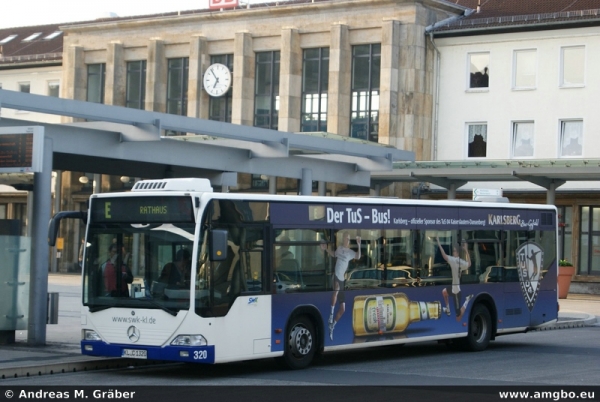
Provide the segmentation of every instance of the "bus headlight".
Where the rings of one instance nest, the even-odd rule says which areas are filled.
[[[99,341],[102,339],[101,338],[95,331],[86,329],[83,329],[82,332],[82,339],[88,341]]]
[[[208,344],[206,338],[201,335],[178,335],[171,343],[171,345],[176,346],[205,346]]]

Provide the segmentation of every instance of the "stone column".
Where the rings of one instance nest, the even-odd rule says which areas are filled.
[[[82,100],[86,100],[86,67],[84,59],[84,50],[82,46],[70,46],[66,48],[63,57],[63,68],[61,88],[61,98],[67,99]],[[61,116],[61,122],[65,123],[73,122],[73,117]]]
[[[398,81],[400,50],[400,23],[397,21],[384,21],[382,27],[381,60],[380,85],[379,133],[379,143],[397,146],[396,141],[398,121],[396,117],[398,113]]]
[[[125,106],[126,98],[126,63],[124,57],[124,52],[122,43],[118,42],[112,42],[108,44],[107,51],[106,73],[105,90],[105,104],[110,105]]]
[[[428,68],[427,63],[427,51],[424,32],[424,26],[413,24],[400,26],[399,99],[400,104],[397,118],[397,136],[393,136],[394,132],[390,132],[389,144],[401,149],[415,152],[415,160],[431,160],[431,138],[432,104],[433,100],[430,85],[427,85]]]
[[[300,37],[298,29],[285,28],[282,30],[281,45],[280,74],[280,83],[279,87],[280,103],[278,123],[278,129],[281,131],[296,132],[300,131],[301,88],[302,82],[302,50],[300,46]]]
[[[251,34],[247,32],[239,32],[235,34],[234,45],[233,93],[232,102],[232,123],[235,124],[253,126],[254,118],[254,86],[255,64],[255,55],[253,49],[253,42]]]
[[[210,63],[210,56],[208,55],[207,42],[206,37],[198,35],[191,38],[190,46],[189,67],[188,96],[188,117],[193,117],[197,118],[208,119],[209,113],[208,104],[209,106],[209,97],[203,89],[203,75]]]
[[[146,83],[146,87],[145,110],[149,111],[166,112],[166,98],[167,76],[167,63],[165,53],[165,48],[164,41],[157,39],[150,39],[148,49]]]
[[[348,26],[340,24],[332,25],[331,32],[330,57],[329,66],[329,77],[327,127],[328,132],[342,135],[349,136],[350,121],[351,83],[351,65],[352,61],[350,44]]]

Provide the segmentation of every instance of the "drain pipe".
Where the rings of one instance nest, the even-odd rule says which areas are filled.
[[[437,160],[438,125],[439,113],[439,93],[441,54],[434,41],[433,31],[437,28],[441,26],[447,25],[453,22],[468,16],[476,11],[471,9],[466,9],[462,15],[453,16],[433,24],[425,28],[425,34],[428,35],[430,41],[434,49],[435,55],[434,70],[434,94],[433,92],[434,99],[433,126],[431,150],[431,160]]]
[[[433,107],[434,105],[433,122],[433,126],[431,150],[431,160],[437,160],[437,152],[438,132],[439,110],[439,94],[440,72],[440,64],[441,54],[434,42],[433,36],[433,32],[429,32],[429,38],[432,45],[434,49],[435,54],[434,71],[434,92],[433,94],[434,98]]]

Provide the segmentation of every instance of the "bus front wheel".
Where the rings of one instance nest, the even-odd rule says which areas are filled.
[[[282,358],[285,367],[292,369],[302,369],[307,367],[312,361],[317,349],[317,341],[314,326],[309,318],[305,316],[301,316],[295,318],[291,321],[286,334],[286,338],[284,354]]]
[[[487,348],[491,339],[492,327],[491,316],[487,307],[482,304],[475,304],[470,315],[468,331],[468,335],[462,341],[464,349],[471,351],[481,351]]]

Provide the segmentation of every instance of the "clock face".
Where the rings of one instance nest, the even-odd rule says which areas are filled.
[[[222,64],[216,63],[209,66],[204,75],[203,84],[206,91],[210,96],[219,97],[225,95],[231,85],[231,73],[228,67]]]

